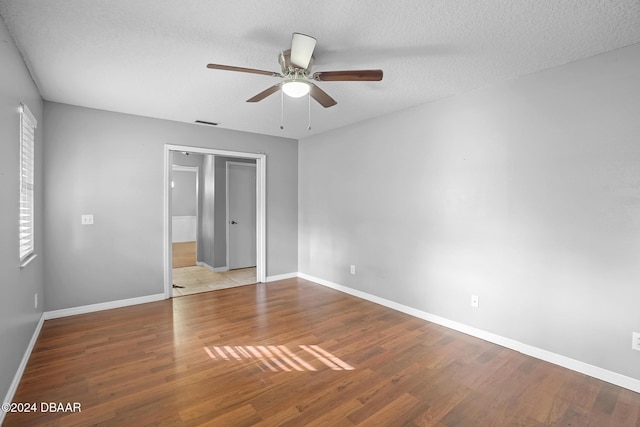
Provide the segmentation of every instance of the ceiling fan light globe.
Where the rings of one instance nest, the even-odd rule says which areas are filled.
[[[298,98],[308,94],[310,91],[310,87],[308,83],[301,81],[290,81],[283,84],[282,89],[285,94],[290,97],[294,98]]]

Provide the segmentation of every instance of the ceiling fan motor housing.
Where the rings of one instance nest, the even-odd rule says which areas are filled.
[[[306,69],[302,69],[296,66],[291,63],[291,49],[284,51],[279,55],[278,61],[281,67],[283,76],[292,76],[296,74],[301,77],[308,77],[313,64],[314,57],[312,56]]]

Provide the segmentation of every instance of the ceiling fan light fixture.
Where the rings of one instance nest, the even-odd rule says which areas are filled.
[[[310,92],[310,86],[307,82],[298,80],[293,80],[285,82],[282,86],[282,89],[285,94],[290,97],[295,98],[299,98],[306,95]]]

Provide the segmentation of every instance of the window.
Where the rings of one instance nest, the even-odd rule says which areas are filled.
[[[23,264],[33,256],[35,247],[34,240],[34,172],[35,166],[34,159],[35,149],[34,145],[35,139],[35,130],[37,126],[37,121],[26,105],[21,104],[20,115],[20,191],[19,214],[19,250],[20,260]]]

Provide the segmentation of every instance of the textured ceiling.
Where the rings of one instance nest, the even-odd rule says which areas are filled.
[[[636,0],[434,0],[356,1],[334,0],[317,1],[105,0],[0,0],[0,11],[45,100],[191,123],[197,120],[220,122],[222,128],[299,138],[438,99],[482,87],[640,42],[640,2]],[[280,130],[281,98],[277,93],[256,104],[245,103],[247,99],[279,81],[273,77],[206,69],[207,62],[278,71],[277,53],[289,47],[293,31],[317,37],[314,71],[374,68],[384,69],[383,82],[318,82],[339,104],[326,110],[313,101],[311,107],[312,131],[307,130],[308,100],[284,98],[284,130]]]

